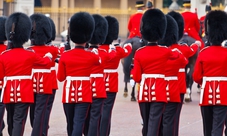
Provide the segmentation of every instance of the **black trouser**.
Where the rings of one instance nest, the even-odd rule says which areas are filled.
[[[55,99],[56,89],[53,89],[53,94],[50,95],[47,105],[46,109],[44,122],[43,127],[43,136],[47,136],[48,135],[49,123],[50,116],[54,100]]]
[[[168,102],[165,107],[165,109],[162,116],[162,123],[160,131],[161,131],[160,134],[160,136],[174,136],[174,130],[175,118],[177,110],[177,108],[179,103],[175,102]]]
[[[88,115],[86,119],[86,123],[84,131],[84,135],[87,136],[99,136],[100,134],[100,127],[99,127],[101,115],[102,110],[103,106],[104,98],[93,98],[92,103],[89,110]]]
[[[227,111],[227,106],[220,106],[214,105],[216,106],[201,106],[201,111],[203,122],[203,128],[204,136],[221,136],[223,135],[223,131],[226,117]]]
[[[107,92],[107,97],[104,101],[103,108],[101,115],[100,130],[100,136],[109,136],[110,132],[111,124],[112,110],[115,102],[116,94],[118,93],[114,92]]]
[[[7,112],[7,118],[8,128],[8,132],[10,136],[23,136],[24,131],[24,127],[26,122],[27,117],[28,109],[30,105],[30,103],[8,103],[10,104],[5,104]]]
[[[2,136],[2,132],[5,126],[4,119],[3,121],[5,110],[5,104],[1,102],[0,103],[0,136]],[[0,90],[0,98],[1,96],[1,88]]]
[[[35,100],[34,105],[33,103],[30,107],[30,120],[32,128],[32,131],[31,136],[42,136],[43,130],[43,126],[45,118],[45,114],[47,106],[48,101],[50,96],[50,94],[46,94],[37,93],[33,94],[35,95]]]
[[[142,132],[142,136],[147,136],[148,129],[149,115],[150,107],[150,103],[146,102],[148,103],[139,103],[140,112],[143,122]]]
[[[66,118],[67,124],[67,132],[68,136],[82,136],[83,129],[85,122],[86,117],[90,106],[90,103],[63,103],[63,106]]]
[[[184,99],[184,95],[182,92],[180,95],[181,101],[182,102],[178,103],[177,110],[175,118],[174,129],[174,136],[178,136],[179,134],[179,128],[180,116],[183,103]]]

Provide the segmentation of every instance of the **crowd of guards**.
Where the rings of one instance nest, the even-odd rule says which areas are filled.
[[[70,49],[67,43],[62,53],[58,47],[54,46],[51,42],[55,40],[55,25],[53,20],[42,14],[36,13],[29,17],[25,13],[16,12],[7,17],[0,17],[0,49],[1,53],[0,58],[0,85],[1,89],[0,120],[1,133],[6,124],[3,120],[5,108],[6,110],[8,133],[11,136],[23,136],[28,112],[30,115],[30,123],[32,128],[31,136],[48,136],[49,121],[53,104],[57,90],[61,90],[63,107],[67,124],[66,128],[68,136],[110,136],[112,112],[118,90],[118,73],[117,69],[121,59],[128,56],[132,50],[132,46],[130,43],[123,45],[115,44],[114,40],[118,40],[119,26],[119,21],[114,17],[109,15],[104,17],[98,14],[91,15],[87,12],[77,12],[71,16],[69,24],[68,35],[71,41],[75,44],[75,48]],[[137,29],[131,29],[138,33],[141,38],[148,43],[136,51],[134,58],[134,66],[131,72],[132,78],[135,82],[140,84],[137,98],[143,123],[142,132],[142,136],[179,136],[179,123],[180,113],[186,88],[185,81],[185,67],[188,62],[188,58],[203,46],[200,39],[191,45],[181,44],[179,42],[185,32],[190,35],[193,32],[191,28],[185,29],[185,23],[184,15],[174,11],[164,14],[160,9],[150,8],[140,15],[140,21],[137,20]],[[224,11],[216,10],[208,13],[204,21],[205,33],[210,45],[200,50],[199,56],[196,61],[193,77],[194,81],[201,85],[200,104],[203,123],[203,131],[205,136],[222,136],[226,118],[227,110],[227,95],[226,91],[227,85],[227,49],[222,44],[227,38],[227,15]],[[63,88],[58,88],[57,81],[64,82]],[[23,45],[30,39],[31,44],[27,49]],[[144,6],[143,2],[137,1],[137,7]],[[184,4],[186,8],[190,1],[186,0]],[[57,61],[58,69],[54,69]],[[130,36],[134,35],[130,32]]]

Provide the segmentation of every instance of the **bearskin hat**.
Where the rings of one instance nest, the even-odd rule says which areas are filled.
[[[34,42],[33,44],[38,45],[42,45],[48,42],[51,38],[52,34],[51,25],[48,19],[49,18],[45,16],[45,15],[37,13],[34,14],[30,16],[30,17],[32,21],[32,30],[30,39],[35,41]]]
[[[206,15],[205,22],[205,33],[207,37],[209,42],[214,45],[221,45],[222,42],[227,39],[227,21],[227,15],[224,11],[218,10],[214,10],[216,11],[211,11]]]
[[[3,16],[1,17],[0,18],[0,31],[1,29],[0,36],[0,42],[6,41],[7,39],[5,33],[5,24],[7,17]]]
[[[140,29],[142,37],[149,42],[152,42],[157,41],[163,38],[165,34],[166,30],[166,27],[167,23],[166,18],[164,14],[161,10],[157,9],[150,9],[146,11],[142,17],[141,22]]]
[[[51,25],[51,28],[52,32],[50,41],[54,41],[56,36],[56,30],[54,21],[50,18],[48,16],[48,19]]]
[[[159,41],[159,44],[161,45],[172,46],[170,45],[174,44],[178,42],[178,27],[176,22],[171,16],[167,14],[166,16],[167,24],[166,32],[164,38]]]
[[[119,24],[118,20],[114,17],[110,16],[107,16],[105,17],[108,23],[108,33],[105,41],[104,44],[110,44],[114,41],[112,40],[116,40],[118,39],[119,29]]]
[[[5,31],[7,39],[11,41],[13,45],[13,48],[22,47],[24,43],[28,41],[31,33],[32,27],[31,20],[26,14],[18,12],[14,12],[16,13],[11,14],[6,21],[5,26]],[[13,33],[15,34],[12,34]]]
[[[92,37],[90,41],[91,44],[101,44],[105,41],[108,31],[108,23],[106,19],[100,15],[96,14],[92,15],[93,19],[94,17],[95,25],[95,29]]]
[[[76,13],[71,17],[69,25],[70,29],[69,28],[70,33],[69,33],[71,40],[75,43],[80,44],[84,43],[89,42],[93,34],[95,27],[95,23],[93,18],[89,13],[85,12],[79,12],[77,13]]]
[[[172,16],[175,20],[177,22],[178,28],[178,40],[179,40],[183,37],[184,31],[184,20],[181,14],[177,12],[173,11],[169,12],[168,15]]]

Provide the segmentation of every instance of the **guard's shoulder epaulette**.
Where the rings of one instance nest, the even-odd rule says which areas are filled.
[[[6,49],[8,50],[4,50],[1,54],[1,55],[5,53],[10,51],[12,49]]]
[[[147,46],[144,46],[139,48],[135,51],[138,51],[143,49]]]
[[[211,46],[206,46],[208,47],[205,47],[201,50],[199,51],[201,52],[205,50]]]

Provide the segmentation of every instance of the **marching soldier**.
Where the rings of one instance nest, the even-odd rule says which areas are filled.
[[[131,15],[129,19],[128,26],[129,34],[128,38],[132,38],[136,36],[141,37],[140,30],[140,24],[141,20],[144,10],[145,5],[144,5],[143,1],[137,1],[136,4],[137,12]]]
[[[226,71],[227,67],[226,62],[227,64],[227,49],[221,46],[222,42],[227,39],[227,33],[226,35],[227,27],[226,28],[227,20],[227,14],[223,11],[218,10],[214,11],[210,11],[207,15],[205,21],[205,33],[211,45],[205,48],[199,53],[196,63],[194,71],[193,76],[194,81],[201,84],[200,103],[201,111],[203,122],[203,128],[204,136],[222,136],[226,117],[227,109],[227,95],[226,91],[227,85],[227,75]]]
[[[143,120],[143,124],[142,135],[145,136],[155,136],[159,134],[159,130],[163,111],[165,107],[167,101],[166,90],[165,85],[166,87],[166,82],[164,79],[165,70],[168,59],[175,59],[179,57],[179,52],[172,52],[169,48],[162,46],[158,45],[158,40],[161,40],[164,36],[166,29],[166,18],[162,11],[158,9],[148,9],[144,14],[141,21],[141,32],[143,39],[147,40],[148,44],[141,48],[136,51],[134,59],[133,78],[135,82],[140,83],[140,87],[139,92],[138,99],[140,110],[141,115]]]
[[[168,102],[165,107],[163,114],[161,128],[160,133],[161,131],[160,136],[174,136],[174,130],[175,118],[177,111],[178,104],[181,102],[180,97],[180,93],[178,78],[178,74],[179,68],[183,65],[185,66],[188,62],[188,61],[182,53],[178,50],[180,52],[179,54],[179,58],[177,59],[169,59],[167,62],[165,70],[166,89],[167,101]],[[167,27],[165,35],[163,39],[159,41],[159,45],[164,45],[168,47],[173,50],[177,49],[178,48],[173,48],[176,43],[177,45],[178,39],[178,26],[176,22],[171,16],[167,14],[166,16],[167,22]]]
[[[192,1],[188,0],[185,0],[183,1],[183,5],[185,9],[186,10],[182,13],[181,13],[184,19],[184,32],[188,35],[196,40],[199,40],[201,43],[201,50],[204,46],[204,44],[199,34],[200,29],[200,25],[199,20],[197,14],[190,11],[191,6],[190,2]]]
[[[100,57],[101,61],[101,65],[92,67],[92,74],[90,75],[91,81],[91,87],[93,99],[92,100],[92,104],[91,104],[86,123],[85,128],[85,136],[99,136],[100,134],[100,125],[99,127],[101,114],[104,100],[106,97],[106,93],[104,79],[104,67],[106,63],[110,60],[115,57],[116,54],[114,45],[109,51],[111,53],[109,53],[105,50],[99,48],[99,44],[101,44],[105,41],[108,31],[108,24],[107,20],[103,17],[97,14],[93,14],[95,15],[92,15],[95,21],[95,30],[92,37],[91,41],[89,43],[89,48],[87,49],[91,50],[95,48],[98,49],[98,53]]]
[[[50,65],[51,60],[52,56],[50,53],[45,53],[44,57],[40,57],[30,50],[25,50],[22,45],[29,39],[31,32],[32,27],[30,18],[26,14],[16,12],[9,16],[9,17],[6,21],[5,25],[6,29],[6,35],[8,42],[8,50],[2,53],[0,57],[0,71],[2,71],[0,74],[0,80],[4,77],[4,81],[1,100],[6,104],[8,128],[9,134],[11,136],[23,136],[25,122],[27,117],[28,109],[31,103],[34,103],[34,96],[32,80],[32,69],[33,65],[39,65],[45,66]]]
[[[47,42],[47,46],[48,45],[52,47],[54,52],[52,53],[53,57],[51,65],[51,74],[52,80],[51,78],[52,84],[51,82],[52,86],[52,93],[49,98],[46,109],[45,117],[44,121],[45,121],[43,125],[43,135],[46,136],[48,135],[49,123],[50,116],[53,104],[55,97],[56,91],[58,88],[58,86],[56,74],[55,61],[53,60],[56,60],[56,59],[60,53],[58,47],[54,46],[51,42],[55,40],[56,34],[55,24],[54,23],[52,19],[48,17],[49,20],[51,25],[52,34],[51,39]]]
[[[186,93],[186,75],[185,70],[186,64],[182,64],[179,70],[178,77],[179,86],[181,102],[179,103],[178,104],[177,112],[175,118],[174,128],[175,128],[174,132],[175,132],[174,136],[178,136],[179,130],[179,123],[180,115],[184,98],[184,94]],[[186,58],[188,61],[188,58],[194,55],[198,50],[201,45],[200,46],[200,42],[196,41],[197,44],[193,44],[189,47],[188,45],[184,44],[174,44],[170,47],[175,48],[176,48],[182,52],[182,53]],[[183,37],[184,29],[184,21],[182,15],[180,13],[173,11],[172,11],[167,14],[173,17],[177,23],[178,27],[178,39],[181,39]]]
[[[67,132],[68,136],[82,136],[83,129],[88,110],[92,101],[92,93],[90,84],[90,80],[91,68],[96,65],[100,65],[100,61],[97,49],[93,49],[92,51],[86,51],[84,48],[86,44],[91,38],[94,32],[95,24],[93,17],[89,13],[85,12],[79,12],[74,14],[71,18],[69,26],[70,36],[71,40],[75,43],[75,48],[64,52],[60,57],[57,75],[58,80],[61,82],[65,80],[63,88],[63,92],[62,97],[63,106],[67,122]]]
[[[45,66],[34,65],[33,70],[33,88],[35,99],[35,103],[31,105],[30,110],[30,119],[32,127],[32,136],[42,136],[43,130],[43,125],[45,117],[45,113],[47,108],[47,105],[49,98],[52,94],[52,80],[51,69],[51,65]],[[57,57],[57,53],[55,49],[55,48],[46,45],[47,41],[52,38],[51,37],[52,33],[51,29],[51,25],[48,19],[45,15],[41,14],[34,14],[30,16],[30,17],[32,21],[32,25],[31,38],[30,36],[32,47],[31,45],[30,49],[34,50],[35,53],[41,57],[42,57],[48,52],[49,52],[55,57],[51,60],[53,64],[56,57]]]
[[[0,35],[0,53],[1,53],[6,50],[7,47],[6,46],[4,43],[7,39],[6,40],[5,29],[5,22],[7,18],[8,17],[0,17],[0,25],[1,29],[0,27],[1,32]],[[3,119],[5,110],[5,106],[1,101],[0,103],[0,136],[2,136],[2,132],[5,126],[4,120]],[[0,94],[3,86],[3,80],[0,80]],[[1,97],[1,93],[0,95]]]
[[[104,73],[105,87],[107,95],[107,97],[104,101],[103,110],[102,110],[100,126],[100,136],[107,136],[110,134],[110,130],[111,122],[112,111],[114,104],[117,92],[118,92],[118,74],[117,69],[119,65],[120,59],[121,59],[129,55],[130,54],[132,49],[131,44],[126,44],[122,47],[118,45],[115,46],[116,50],[116,56],[112,59],[106,63],[105,62],[104,69]],[[113,43],[113,40],[115,40],[118,38],[119,28],[119,24],[117,19],[111,16],[107,16],[105,17],[108,23],[108,33],[104,43],[98,48],[105,50],[107,52],[108,52]]]

